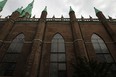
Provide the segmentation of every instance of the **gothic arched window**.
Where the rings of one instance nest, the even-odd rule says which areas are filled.
[[[105,43],[98,35],[94,34],[93,34],[91,38],[91,39],[94,49],[96,53],[97,59],[102,62],[106,62],[109,63],[114,62],[112,57],[111,54],[110,54],[108,49]]]
[[[14,70],[16,65],[16,61],[20,54],[24,43],[24,35],[23,34],[19,34],[11,43],[2,61],[0,65],[0,75],[3,76],[9,76],[13,75]]]
[[[66,56],[65,53],[66,55],[65,48],[64,41],[63,37],[59,34],[57,34],[53,37],[52,41],[51,48],[50,63],[50,77],[66,77]]]

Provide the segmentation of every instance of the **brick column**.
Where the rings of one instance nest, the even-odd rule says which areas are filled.
[[[76,19],[75,13],[72,9],[69,13],[71,26],[72,30],[72,32],[74,40],[73,41],[76,55],[76,57],[87,57],[88,59],[87,54],[84,42],[81,31],[78,21]]]
[[[4,26],[2,28],[0,32],[0,45],[1,47],[3,42],[10,32],[12,28],[14,23],[15,23],[15,20],[19,17],[20,13],[16,11],[12,13],[12,14],[6,22]]]
[[[107,32],[111,38],[114,43],[116,44],[116,36],[115,32],[111,29],[110,24],[110,22],[106,20],[106,18],[101,11],[100,11],[96,13],[96,15],[101,23],[102,23]]]
[[[13,12],[9,19],[6,21],[2,28],[0,32],[0,62],[1,60],[4,55],[6,51],[6,49],[4,48],[6,48],[4,44],[4,41],[7,37],[12,29],[16,19],[19,17],[20,13],[16,11],[14,12]]]
[[[41,56],[41,51],[43,39],[43,37],[45,29],[45,25],[47,13],[46,11],[43,11],[39,20],[37,28],[36,34],[34,38],[33,43],[32,50],[28,60],[28,65],[26,75],[26,77],[37,77],[37,76],[39,72],[38,72],[40,64]]]

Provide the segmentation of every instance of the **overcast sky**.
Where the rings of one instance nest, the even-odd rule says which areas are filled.
[[[77,18],[80,18],[81,16],[81,15],[86,18],[90,17],[88,16],[90,15],[95,18],[96,18],[95,13],[93,7],[95,7],[102,11],[107,18],[108,16],[108,15],[114,18],[116,18],[116,0],[35,0],[34,5],[32,12],[32,16],[36,15],[36,18],[39,18],[41,14],[41,12],[45,7],[46,5],[47,7],[48,14],[47,17],[48,18],[54,17],[52,16],[55,15],[55,17],[60,18],[62,14],[65,17],[69,17],[69,7],[72,6],[72,7],[75,12]],[[10,14],[18,8],[22,6],[25,8],[31,1],[32,3],[32,0],[8,0],[8,1],[5,6],[3,10],[0,14],[3,17],[10,15],[12,15]],[[0,0],[1,1],[3,0]]]

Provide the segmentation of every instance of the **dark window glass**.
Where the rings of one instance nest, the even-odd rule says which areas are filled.
[[[58,42],[59,46],[59,52],[65,52],[64,41],[65,40],[59,40],[59,44]]]
[[[24,42],[24,36],[25,35],[21,34],[19,35],[14,39],[9,47],[7,52],[14,52],[17,53],[15,52],[20,53]]]
[[[19,54],[6,54],[3,60],[3,62],[16,62],[16,61],[19,56]]]
[[[5,76],[12,76],[13,74],[13,72],[15,68],[15,63],[1,63],[0,66],[0,75]]]
[[[49,60],[57,62],[57,54],[51,54],[51,59]]]
[[[104,62],[104,61],[109,63],[113,62],[113,57],[112,59],[111,55],[108,50],[107,45],[106,47],[105,43],[98,35],[94,34],[93,33],[91,40],[94,48],[96,52],[97,58],[98,60]]]
[[[50,77],[66,77],[66,59],[65,56],[66,58],[65,54],[65,50],[64,41],[63,37],[59,34],[57,34],[53,37],[52,41],[51,48],[50,64]]]
[[[57,52],[57,40],[53,40],[52,43],[51,48],[51,52]]]
[[[58,73],[57,70],[58,72],[57,63],[50,63],[50,77],[58,77]]]
[[[65,54],[58,54],[58,62],[65,62]]]
[[[105,57],[108,63],[110,63],[114,62],[110,54],[104,54]]]
[[[103,54],[96,54],[97,59],[102,62],[106,62],[106,60]]]
[[[59,70],[58,74],[60,74],[57,76],[62,77],[66,77],[66,71],[62,70]]]
[[[24,35],[23,34],[19,34],[12,42],[9,47],[0,65],[0,76],[12,76],[15,69],[16,63],[16,61],[20,54],[24,43]]]
[[[66,64],[64,63],[59,63],[58,67],[59,65],[58,69],[59,67],[59,70],[66,70]]]

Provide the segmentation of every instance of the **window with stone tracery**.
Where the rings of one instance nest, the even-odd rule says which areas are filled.
[[[107,64],[112,63],[112,67],[111,67],[113,75],[114,73],[115,75],[116,70],[116,66],[115,61],[114,61],[112,56],[111,55],[111,54],[108,49],[105,43],[102,39],[102,37],[101,39],[98,35],[94,34],[93,34],[91,38],[91,39],[94,49],[95,50],[97,59],[102,62],[106,62],[109,63]]]
[[[24,35],[23,34],[19,34],[11,43],[5,55],[4,56],[2,61],[0,65],[0,76],[12,76],[15,69],[17,59],[19,56],[21,52],[24,42]]]
[[[52,40],[51,48],[50,61],[50,77],[66,77],[66,55],[64,54],[66,54],[65,50],[65,46],[63,37],[59,34],[58,34],[54,35],[54,36]]]
[[[91,39],[92,41],[92,43],[96,53],[97,59],[99,59],[99,61],[110,63],[113,62],[113,59],[110,53],[109,52],[109,51],[105,43],[98,35],[94,34],[93,34]]]

